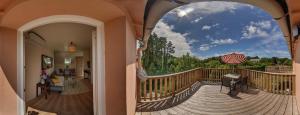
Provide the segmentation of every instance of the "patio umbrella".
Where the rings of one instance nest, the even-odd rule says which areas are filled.
[[[234,65],[244,63],[242,62],[246,61],[246,58],[244,54],[232,53],[230,54],[226,54],[228,55],[221,56],[221,59],[224,63],[229,64],[230,64]],[[234,72],[234,67],[233,70]]]

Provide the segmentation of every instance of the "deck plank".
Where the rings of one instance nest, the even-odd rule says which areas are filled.
[[[288,101],[284,115],[293,115],[292,111],[293,113],[293,104],[292,106],[293,102],[293,97],[289,96]]]
[[[179,96],[170,101],[176,101],[181,102],[177,105],[163,108],[161,111],[159,108],[162,104],[155,105],[147,103],[144,108],[147,108],[147,105],[150,105],[152,107],[156,107],[155,109],[159,111],[152,111],[151,114],[160,115],[198,115],[202,114],[213,115],[242,115],[240,114],[247,115],[259,114],[280,115],[298,115],[299,113],[297,108],[297,104],[294,96],[288,95],[283,95],[270,93],[250,88],[247,92],[240,92],[235,96],[231,96],[227,95],[228,89],[224,87],[221,93],[220,90],[220,86],[216,85],[203,85],[191,96],[186,100],[182,102],[179,100],[184,99],[189,95],[183,94]],[[169,104],[171,102],[163,102]],[[138,112],[137,115],[141,115]],[[143,103],[137,104],[142,105]]]
[[[293,97],[293,115],[299,115],[298,105],[297,102],[296,97]]]

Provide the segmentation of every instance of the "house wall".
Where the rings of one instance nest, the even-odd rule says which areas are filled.
[[[16,115],[17,113],[16,109],[17,109],[17,81],[17,32],[16,30],[0,27],[0,78],[0,115]]]
[[[294,51],[295,53],[293,61],[293,71],[296,76],[295,80],[297,81],[295,81],[296,89],[296,97],[298,105],[300,104],[300,42],[298,41],[295,45],[295,49]],[[299,107],[298,109],[300,109]]]
[[[136,91],[136,54],[136,39],[134,35],[134,33],[128,21],[126,21],[126,101],[127,111],[127,115],[134,115],[135,113],[136,104],[137,100]]]
[[[135,63],[136,55],[136,40],[134,36],[134,33],[129,23],[126,19],[126,17],[119,17],[109,22],[105,23],[105,32],[106,40],[105,38],[106,60],[106,99],[107,115],[135,115],[136,99],[136,69]]]
[[[40,82],[41,67],[41,63],[42,61],[41,56],[44,55],[54,58],[54,52],[53,50],[46,47],[42,44],[40,44],[34,41],[35,40],[27,39],[29,40],[25,40],[25,81],[25,87],[26,91],[25,95],[26,101],[28,101],[36,97],[36,85],[39,81]],[[54,68],[54,64],[53,67],[46,70],[49,75],[53,72]],[[35,36],[29,36],[32,38]],[[40,95],[40,90],[39,93]]]
[[[106,79],[105,77],[106,83],[106,104],[107,112],[106,110],[107,115],[125,115],[126,113],[126,18],[124,17],[119,17],[121,18],[117,18],[105,23],[105,55],[105,63],[106,61],[105,69]]]

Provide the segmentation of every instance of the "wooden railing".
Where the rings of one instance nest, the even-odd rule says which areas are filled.
[[[149,76],[147,80],[145,81],[137,82],[140,83],[138,94],[138,100],[146,101],[147,100],[151,100],[149,101],[167,98],[173,96],[175,96],[175,94],[187,89],[193,84],[197,81],[199,81],[200,76],[197,76],[201,74],[198,73],[200,69],[195,69],[191,70],[174,74],[165,75],[159,76]]]
[[[257,71],[245,69],[212,69],[198,68],[195,69],[178,73],[159,76],[149,76],[147,80],[143,81],[138,81],[138,101],[151,101],[164,99],[175,96],[176,94],[188,89],[195,83],[198,81],[205,81],[208,83],[220,83],[222,78],[225,74],[232,73],[236,73],[241,74],[242,77],[248,76],[248,86],[272,93],[283,94],[295,94],[295,75],[291,74],[283,73],[273,73]]]
[[[274,73],[257,71],[253,70],[241,69],[237,72],[243,76],[249,76],[248,82],[250,86],[267,92],[279,94],[290,94],[295,95],[295,75],[290,73]]]

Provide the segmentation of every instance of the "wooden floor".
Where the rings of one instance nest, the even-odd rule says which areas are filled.
[[[58,93],[52,92],[51,95],[48,96],[48,99],[45,99],[44,96],[41,96],[30,101],[26,103],[27,105],[33,108],[44,111],[57,113],[59,115],[93,115],[93,99],[92,90],[88,92],[80,94],[72,95],[62,95]],[[87,84],[90,89],[92,89],[91,83],[90,85],[88,81],[88,80],[84,82]]]
[[[159,110],[159,109],[160,106],[165,107],[164,104],[172,103],[174,100],[170,102],[164,102],[142,103],[138,103],[137,111],[141,111],[136,113],[136,115],[205,115],[264,115],[298,115],[299,113],[297,106],[296,100],[294,96],[286,95],[281,95],[269,93],[261,91],[254,89],[250,89],[244,92],[243,93],[239,91],[235,92],[235,96],[230,96],[226,93],[228,93],[228,88],[223,88],[222,92],[220,92],[220,85],[202,85],[194,94],[187,99],[183,102],[175,106],[168,108],[164,108],[163,110]],[[155,111],[149,112],[149,110],[157,110],[159,111]],[[143,108],[147,112],[143,112]]]

